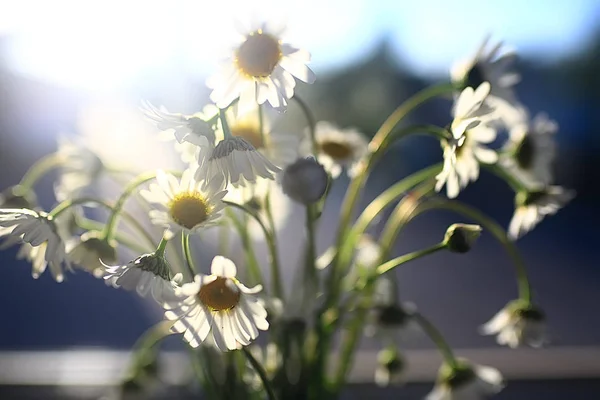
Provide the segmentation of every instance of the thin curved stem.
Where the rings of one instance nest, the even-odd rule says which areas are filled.
[[[300,97],[296,95],[291,99],[295,100],[301,109],[307,121],[309,129],[309,133],[311,142],[312,152],[318,162],[319,147],[316,138],[316,119],[308,106]]]
[[[238,219],[235,214],[229,209],[225,211],[232,222],[234,227],[240,236],[245,254],[247,264],[250,277],[255,283],[264,283],[262,273],[255,254],[253,244],[248,232],[247,226]]]
[[[247,348],[243,346],[242,350],[248,360],[252,366],[258,374],[263,384],[264,389],[267,393],[269,400],[276,400],[277,398],[272,387],[267,375],[264,369]]]
[[[52,169],[61,165],[64,161],[64,157],[57,153],[53,153],[48,155],[47,155],[40,159],[31,166],[20,181],[19,186],[24,190],[31,190],[37,181],[48,172]]]
[[[433,253],[446,248],[446,244],[442,243],[439,243],[435,245],[428,248],[412,252],[395,258],[384,263],[380,265],[376,268],[376,277],[384,274],[403,264]]]
[[[154,244],[148,248],[146,248],[140,245],[137,240],[126,236],[120,233],[117,233],[114,238],[118,243],[123,245],[131,250],[136,252],[140,254],[144,254],[150,252],[154,249]],[[87,218],[81,219],[81,218],[77,221],[77,225],[81,228],[87,230],[100,230],[104,228],[104,224]]]
[[[438,348],[444,359],[449,366],[454,369],[458,367],[458,363],[454,354],[451,347],[450,347],[441,333],[432,323],[419,312],[415,312],[411,317],[421,326],[427,335],[428,335]]]
[[[481,163],[482,166],[487,169],[493,173],[498,177],[506,182],[512,189],[515,193],[519,193],[521,191],[527,189],[516,177],[512,175],[502,167],[498,165],[494,164],[485,164]]]
[[[191,235],[184,233],[186,232],[182,231],[182,250],[185,256],[186,262],[187,267],[192,279],[196,274],[196,270],[192,256],[189,241],[189,236]]]
[[[90,197],[83,197],[79,198],[66,200],[60,203],[52,210],[48,214],[49,217],[56,218],[62,213],[66,211],[70,208],[78,205],[82,205],[90,203],[100,205],[111,210],[114,210],[114,207],[104,200]]]
[[[479,223],[484,229],[489,231],[504,247],[509,255],[513,260],[517,277],[517,281],[519,294],[519,298],[530,303],[532,299],[531,289],[524,261],[517,247],[508,237],[505,231],[500,225],[480,211],[463,203],[456,201],[444,201],[432,203],[427,207],[434,209],[444,209],[456,212]]]
[[[228,206],[242,210],[254,219],[260,226],[264,234],[269,251],[269,263],[271,267],[271,275],[273,295],[281,299],[283,292],[279,266],[277,249],[275,236],[271,230],[270,231],[256,212],[243,205],[228,201],[222,201]]]

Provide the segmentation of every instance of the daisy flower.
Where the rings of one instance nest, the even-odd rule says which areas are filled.
[[[575,195],[573,191],[565,189],[559,186],[548,186],[548,187],[528,192],[521,192],[517,194],[515,202],[516,204],[516,209],[509,225],[508,231],[509,237],[513,240],[520,238],[531,230],[548,215],[554,215],[558,210],[566,205]]]
[[[542,346],[546,341],[546,331],[545,316],[542,310],[528,303],[521,300],[517,300],[511,302],[494,316],[490,321],[483,325],[480,329],[481,333],[485,335],[497,335],[497,342],[501,345],[507,345],[511,348],[516,348],[525,344],[537,348]]]
[[[82,235],[78,240],[67,245],[67,255],[71,262],[76,265],[91,273],[98,278],[103,277],[104,271],[105,263],[113,263],[117,261],[117,253],[116,248],[118,244],[114,241],[108,241],[99,231],[88,231]]]
[[[258,330],[267,330],[269,326],[267,319],[267,313],[261,300],[253,295],[262,290],[262,286],[258,285],[253,288],[248,288],[236,279],[237,270],[233,261],[221,256],[217,256],[212,260],[211,275],[206,276],[196,275],[194,282],[185,284],[175,290],[179,299],[164,303],[166,319],[176,321],[172,329],[178,333],[183,333],[184,340],[192,347],[198,347],[211,333],[217,348],[223,351],[234,350],[241,346],[249,345],[252,341],[258,337]]]
[[[454,119],[451,125],[451,139],[441,141],[444,158],[444,164],[442,172],[436,176],[436,191],[440,191],[442,187],[446,185],[447,196],[454,199],[458,194],[469,182],[477,180],[480,171],[479,162],[491,164],[497,161],[497,153],[483,145],[492,142],[496,139],[496,130],[486,124],[490,117],[491,110],[482,104],[489,92],[490,84],[484,83],[475,90],[469,87],[464,90],[458,98],[453,111]]]
[[[167,138],[175,138],[175,149],[181,156],[183,163],[190,163],[195,160],[198,148],[214,148],[216,123],[219,109],[211,105],[207,105],[202,111],[191,115],[187,115],[179,113],[171,113],[164,107],[157,108],[148,101],[143,101],[141,109],[144,115],[154,123],[157,129],[167,134]]]
[[[64,280],[63,265],[71,269],[70,261],[66,257],[65,244],[58,234],[53,219],[45,213],[26,209],[0,209],[0,229],[7,228],[3,233],[8,239],[3,246],[20,243],[28,244],[21,247],[16,257],[25,258],[33,264],[32,276],[37,279],[45,270],[48,265],[55,280],[60,283]]]
[[[110,266],[102,263],[105,269],[103,278],[107,284],[117,288],[123,288],[127,290],[134,290],[142,297],[146,297],[149,293],[160,304],[174,299],[174,289],[181,280],[183,275],[177,274],[173,278],[168,261],[162,256],[155,253],[150,253],[138,257],[125,265]]]
[[[150,203],[155,204],[158,208],[150,211],[149,215],[153,224],[168,228],[170,232],[174,234],[183,230],[188,233],[193,233],[205,228],[216,225],[224,207],[222,200],[227,191],[223,189],[223,181],[217,177],[207,180],[196,180],[192,168],[184,171],[180,181],[172,175],[168,174],[163,171],[158,171],[155,183],[151,184],[148,190],[141,190],[141,195]]]
[[[274,179],[274,175],[282,170],[275,165],[259,152],[254,147],[251,143],[241,137],[230,137],[220,141],[207,158],[198,157],[199,165],[196,176],[218,177],[222,177],[228,185],[230,182],[235,188],[246,183],[246,182],[255,183],[258,178]]]
[[[17,185],[6,189],[0,192],[0,209],[33,209],[38,202],[34,191],[23,191],[22,187]],[[8,234],[13,228],[11,227],[0,227],[0,239]]]
[[[298,49],[283,41],[281,37],[283,30],[270,23],[263,23],[256,26],[252,26],[240,32],[239,42],[234,47],[224,64],[221,71],[207,80],[207,85],[213,90],[209,97],[220,108],[227,108],[235,99],[239,98],[238,107],[243,112],[253,107],[254,103],[261,104],[268,102],[275,108],[282,111],[287,107],[288,101],[294,94],[295,77],[307,83],[314,83],[315,75],[306,65],[310,60],[310,54],[306,51]]]
[[[332,178],[337,178],[341,173],[345,168],[350,178],[356,175],[358,163],[367,152],[368,141],[364,135],[353,128],[345,129],[341,129],[331,123],[325,121],[321,121],[316,124],[315,131],[315,137],[318,149],[318,160],[332,176]],[[312,154],[312,145],[310,137],[306,133],[303,145],[303,153],[307,155]]]
[[[490,99],[500,99],[507,105],[516,105],[516,98],[513,87],[519,82],[520,78],[519,74],[511,71],[512,65],[516,59],[516,53],[512,51],[502,51],[503,42],[500,42],[489,48],[489,36],[483,42],[475,54],[468,58],[455,63],[451,69],[450,73],[452,82],[467,87],[478,88],[483,82],[488,82],[491,86]]]
[[[483,399],[490,395],[498,393],[504,387],[503,378],[499,371],[492,367],[470,364],[463,360],[458,360],[458,366],[452,367],[446,363],[442,364],[438,374],[438,378],[434,389],[427,395],[426,400],[472,400]]]
[[[80,142],[69,138],[65,136],[60,136],[59,141],[58,154],[63,160],[58,180],[54,188],[57,200],[62,201],[74,197],[82,190],[97,180],[104,169],[104,165],[98,155]]]
[[[510,129],[510,135],[505,150],[505,154],[500,160],[501,164],[521,182],[530,188],[548,185],[553,181],[552,166],[556,152],[556,144],[554,138],[559,126],[544,114],[539,114],[530,122],[525,112],[521,123],[517,124]]]

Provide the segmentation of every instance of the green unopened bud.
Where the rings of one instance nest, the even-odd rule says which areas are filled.
[[[375,374],[375,381],[378,386],[388,386],[390,383],[398,381],[405,367],[405,361],[395,347],[389,347],[382,350],[378,353],[378,365]]]
[[[117,260],[116,241],[107,239],[101,232],[95,231],[89,231],[82,235],[79,242],[69,251],[68,255],[71,261],[97,277],[102,277],[104,270],[104,264],[114,264]]]
[[[17,185],[4,190],[5,191],[0,192],[0,208],[19,208],[33,209],[37,201],[36,197],[34,192],[25,190],[22,186]]]
[[[479,225],[458,223],[450,226],[447,230],[444,239],[444,243],[449,251],[459,253],[464,253],[468,252],[479,237],[481,233],[482,229]]]

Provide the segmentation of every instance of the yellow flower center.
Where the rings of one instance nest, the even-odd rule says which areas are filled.
[[[198,192],[187,192],[176,195],[173,200],[169,204],[169,213],[172,219],[178,224],[188,229],[192,229],[196,226],[206,221],[210,212],[210,207],[202,194]]]
[[[255,149],[259,149],[263,148],[265,144],[262,137],[258,127],[248,124],[237,124],[230,127],[233,136],[240,137],[244,139],[254,146]]]
[[[329,156],[335,160],[342,160],[346,159],[350,157],[352,153],[352,148],[346,144],[338,142],[330,141],[327,141],[320,143],[320,147],[321,151]]]
[[[274,37],[259,30],[250,34],[244,43],[238,48],[235,61],[239,70],[244,74],[256,78],[261,78],[268,77],[272,72],[281,59],[282,55],[279,41]]]
[[[222,277],[218,277],[213,281],[204,285],[200,288],[198,295],[199,300],[212,311],[220,311],[229,310],[238,305],[241,295],[239,289],[238,291],[231,279]]]

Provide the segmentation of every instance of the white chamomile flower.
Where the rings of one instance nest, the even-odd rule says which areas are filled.
[[[31,190],[24,190],[22,186],[16,185],[0,192],[0,209],[34,209],[37,203],[36,193]],[[0,239],[8,234],[13,228],[11,227],[0,227]]]
[[[220,108],[225,108],[239,97],[238,107],[241,113],[253,107],[254,103],[261,104],[268,102],[275,108],[279,110],[285,110],[289,99],[293,96],[296,83],[294,77],[308,83],[314,83],[315,75],[306,65],[310,60],[310,54],[306,51],[294,47],[282,41],[281,36],[283,30],[270,23],[263,23],[256,26],[252,26],[240,33],[239,42],[232,50],[221,70],[207,81],[207,85],[213,90],[210,96],[211,100]]]
[[[72,263],[89,272],[98,278],[103,277],[105,263],[111,264],[117,262],[117,242],[113,240],[108,240],[101,232],[95,231],[89,231],[82,234],[80,238],[67,245],[67,256]]]
[[[149,215],[153,224],[168,228],[172,234],[182,231],[191,233],[217,224],[224,206],[222,200],[228,191],[223,190],[223,181],[218,176],[208,180],[196,180],[193,169],[186,169],[179,181],[174,176],[159,170],[156,177],[156,183],[151,184],[148,190],[141,191],[141,195],[149,202],[155,204],[157,208],[150,211]]]
[[[82,143],[75,139],[71,139],[65,136],[60,136],[57,154],[62,158],[62,161],[59,178],[54,187],[57,200],[62,201],[74,197],[83,189],[89,186],[98,178],[104,169],[104,165],[98,155]]]
[[[58,234],[53,219],[45,213],[26,209],[0,209],[0,229],[7,228],[3,233],[8,239],[3,246],[21,243],[25,243],[19,251],[17,258],[25,258],[32,263],[32,276],[37,279],[45,270],[48,265],[55,280],[60,283],[64,280],[63,265],[70,270],[71,266],[66,256],[65,244]]]
[[[401,383],[402,381],[403,373],[405,369],[405,361],[395,346],[390,346],[379,351],[377,358],[377,367],[374,374],[374,379],[376,384],[381,387],[386,387],[393,383]]]
[[[175,298],[174,290],[177,286],[177,283],[181,281],[182,275],[178,274],[173,277],[167,260],[161,255],[154,253],[150,253],[138,257],[125,265],[110,266],[103,263],[105,269],[103,277],[107,285],[111,285],[116,288],[123,288],[130,291],[135,289],[140,297],[146,297],[149,293],[161,306],[164,302],[171,301]]]
[[[458,360],[457,365],[453,367],[446,363],[442,364],[439,371],[437,381],[433,390],[427,395],[426,400],[475,400],[484,399],[489,396],[498,393],[504,386],[503,377],[497,369],[491,367],[471,364],[463,360]]]
[[[475,54],[469,58],[458,62],[454,64],[451,70],[451,79],[453,83],[459,84],[464,87],[479,87],[482,83],[487,82],[491,85],[490,100],[499,99],[505,105],[510,107],[516,104],[516,98],[513,87],[520,81],[520,75],[510,70],[516,58],[516,53],[513,51],[502,51],[503,42],[499,42],[494,46],[488,49],[489,36],[483,42]]]
[[[227,184],[231,184],[235,187],[248,183],[255,183],[258,178],[274,179],[274,175],[282,170],[275,165],[259,152],[246,140],[240,137],[229,137],[219,142],[209,155],[204,161],[200,158],[198,159],[199,163],[198,173],[210,178],[217,177],[222,177]]]
[[[516,300],[511,302],[500,311],[488,322],[480,327],[480,332],[485,335],[497,335],[497,343],[501,345],[506,345],[513,349],[523,345],[527,345],[537,348],[543,346],[546,341],[546,332],[545,315],[542,310],[528,302],[520,300]]]
[[[491,109],[483,104],[490,88],[489,84],[484,83],[475,90],[469,87],[464,90],[457,100],[453,110],[454,119],[451,125],[451,139],[441,141],[444,154],[444,164],[442,172],[437,175],[436,191],[440,191],[442,187],[446,185],[447,196],[454,199],[469,182],[477,180],[479,176],[479,162],[491,164],[497,161],[497,153],[483,145],[492,142],[496,139],[496,130],[486,124],[491,116]]]
[[[574,191],[567,190],[559,186],[550,186],[541,189],[518,193],[515,200],[516,209],[509,225],[508,232],[509,236],[512,240],[516,240],[530,231],[547,216],[556,214],[556,212],[567,204],[575,195]]]
[[[192,347],[198,347],[211,333],[217,348],[223,351],[234,350],[242,346],[247,346],[258,337],[258,330],[268,330],[267,314],[263,302],[254,295],[263,289],[260,284],[252,288],[248,288],[236,279],[237,270],[233,261],[221,256],[217,256],[212,260],[211,275],[206,276],[196,275],[194,282],[185,284],[176,290],[177,300],[167,302],[163,305],[166,319],[176,321],[172,329],[178,333],[183,333],[184,340]]]
[[[345,168],[350,178],[357,174],[357,166],[367,151],[368,142],[365,136],[354,128],[345,129],[341,129],[329,122],[321,121],[315,125],[315,137],[318,149],[318,160],[331,175],[333,178],[337,178],[341,173]],[[307,133],[303,142],[303,152],[306,156],[312,154],[312,145],[310,137]]]
[[[175,138],[175,149],[181,156],[183,162],[190,163],[195,159],[198,148],[214,148],[216,122],[218,114],[218,109],[211,105],[206,106],[202,111],[189,115],[178,113],[172,113],[163,107],[157,108],[147,101],[143,101],[141,110],[146,117],[153,121],[157,128],[168,135],[166,138]]]
[[[505,154],[500,159],[501,164],[513,175],[527,187],[532,188],[551,184],[553,180],[552,167],[556,152],[555,135],[558,129],[558,125],[544,114],[538,114],[533,120],[529,120],[525,112],[521,123],[515,124],[510,130],[509,140],[505,146]]]

